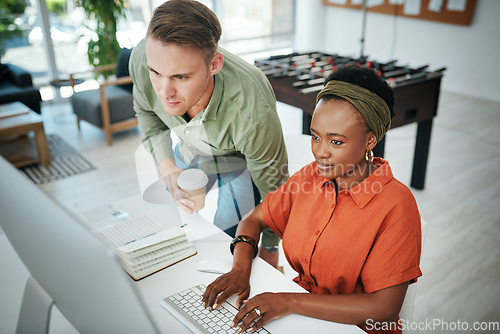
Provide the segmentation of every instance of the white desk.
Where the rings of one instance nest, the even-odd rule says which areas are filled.
[[[190,258],[134,283],[137,287],[146,305],[160,329],[162,333],[191,333],[188,329],[160,305],[160,300],[172,294],[200,283],[210,284],[218,275],[195,271],[195,266],[203,259],[214,258],[232,260],[229,248],[230,238],[200,216],[196,214],[192,215],[182,214],[183,222],[190,224],[192,228],[199,228],[201,223],[205,233],[213,231],[213,235],[194,242],[198,254]],[[0,312],[1,325],[8,333],[15,328],[24,286],[29,274],[15,253],[5,236],[0,235],[0,245],[2,250],[0,260],[1,267],[11,274],[0,279],[4,298],[0,298],[0,308],[7,312]],[[273,333],[305,333],[309,332],[320,333],[364,333],[357,326],[338,324],[292,314],[264,325]],[[298,285],[259,258],[255,258],[253,266],[251,280],[251,296],[267,291],[280,292],[307,292]],[[77,332],[58,310],[54,309],[51,317],[50,334],[69,333]]]
[[[170,295],[188,288],[200,283],[210,284],[218,275],[195,271],[195,267],[201,260],[212,258],[233,260],[229,250],[230,237],[222,232],[198,215],[182,215],[184,222],[189,223],[193,221],[197,224],[206,224],[212,228],[216,234],[194,242],[198,254],[148,277],[136,282],[146,303],[162,332],[181,333],[191,333],[182,324],[160,305],[160,300]],[[320,333],[363,333],[360,327],[329,322],[293,314],[268,323],[265,327],[273,333],[305,333],[309,332]],[[260,258],[256,258],[253,263],[251,279],[251,296],[267,291],[280,292],[307,292],[295,283]],[[232,300],[237,300],[233,295]]]

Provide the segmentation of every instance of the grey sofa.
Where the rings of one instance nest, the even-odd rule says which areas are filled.
[[[0,64],[0,104],[3,104],[17,101],[21,102],[31,109],[41,115],[41,104],[42,98],[39,89],[33,86],[32,77],[30,73],[21,67],[11,64],[6,63],[4,64]]]

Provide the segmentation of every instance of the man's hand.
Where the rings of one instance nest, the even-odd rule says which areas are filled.
[[[192,209],[195,205],[194,201],[189,199],[189,194],[180,189],[177,183],[177,178],[184,170],[177,167],[173,161],[169,159],[166,159],[161,161],[158,165],[159,172],[166,185],[168,189],[172,195],[176,203],[180,208],[189,213],[193,213]]]

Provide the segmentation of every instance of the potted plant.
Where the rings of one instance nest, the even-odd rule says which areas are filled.
[[[88,27],[92,32],[92,37],[88,44],[88,55],[89,63],[94,67],[112,64],[117,62],[118,56],[121,49],[116,37],[118,19],[126,16],[126,0],[76,0],[76,4],[83,8],[89,19],[95,22],[95,27]],[[110,73],[103,72],[106,78]]]
[[[16,36],[22,36],[22,30],[16,25],[14,23],[15,18],[24,13],[26,8],[26,0],[2,0],[0,3],[0,57],[5,54],[7,41]]]

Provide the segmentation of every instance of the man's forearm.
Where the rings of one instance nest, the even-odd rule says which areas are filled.
[[[165,177],[174,173],[179,170],[179,169],[173,160],[166,158],[168,159],[164,159],[158,163],[158,169],[161,177]]]

